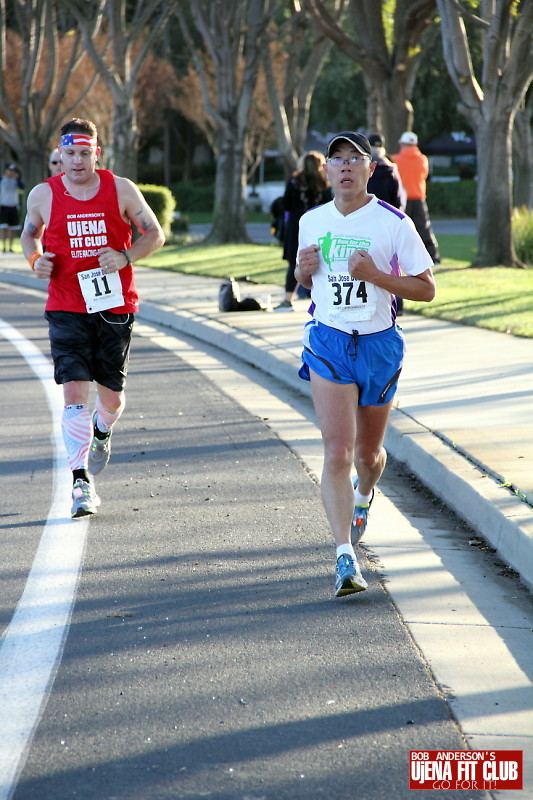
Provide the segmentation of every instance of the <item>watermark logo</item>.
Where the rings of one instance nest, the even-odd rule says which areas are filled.
[[[409,751],[409,790],[475,790],[494,791],[506,789],[522,790],[523,786],[523,752],[510,750],[463,750],[458,751],[446,750],[425,750],[421,751]]]

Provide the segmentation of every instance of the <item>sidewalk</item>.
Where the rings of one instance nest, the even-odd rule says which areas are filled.
[[[393,457],[408,464],[409,469],[495,547],[502,560],[518,572],[526,585],[533,590],[533,341],[411,315],[399,318],[406,338],[408,352],[386,441],[386,448]],[[308,318],[306,301],[296,301],[296,312],[256,312],[224,313],[218,312],[218,290],[221,280],[174,274],[160,270],[135,269],[141,300],[140,319],[169,327],[226,350],[307,394],[310,386],[296,376],[300,360],[302,328]],[[32,275],[22,255],[0,257],[0,280],[41,289],[44,285]],[[266,304],[270,294],[274,306],[283,294],[281,287],[241,284],[241,297],[252,296]],[[503,483],[513,485],[529,502],[521,502]]]

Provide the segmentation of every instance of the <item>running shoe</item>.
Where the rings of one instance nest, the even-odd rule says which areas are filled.
[[[368,588],[368,584],[362,576],[358,565],[357,560],[348,555],[342,554],[337,560],[336,569],[335,592],[335,596],[339,597],[362,591]]]
[[[74,482],[72,490],[72,502],[71,514],[72,518],[77,518],[96,513],[100,503],[100,499],[91,483],[79,478]]]
[[[99,474],[107,465],[109,461],[111,453],[111,431],[105,439],[99,439],[93,434],[88,456],[88,471],[94,475]],[[96,409],[92,417],[93,426],[96,427]]]
[[[361,506],[355,505],[351,528],[351,543],[354,546],[360,541],[364,534],[367,526],[370,507],[374,498],[374,490],[373,488],[369,503],[365,506]],[[357,487],[358,483],[358,478],[353,479],[354,491]]]
[[[274,307],[273,311],[277,312],[280,311],[294,311],[294,309],[293,305],[291,301],[283,300],[283,301],[278,304],[278,305]]]

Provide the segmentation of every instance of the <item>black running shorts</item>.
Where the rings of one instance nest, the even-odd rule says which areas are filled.
[[[2,206],[0,208],[0,228],[17,229],[20,227],[19,212],[18,207],[14,206]]]
[[[57,384],[63,384],[70,381],[94,381],[114,391],[121,391],[125,385],[134,318],[134,314],[117,314],[106,311],[92,314],[66,311],[45,311],[45,317],[48,321],[51,352],[54,363],[54,377]]]

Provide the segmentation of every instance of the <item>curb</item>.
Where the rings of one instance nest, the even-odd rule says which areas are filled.
[[[408,466],[421,482],[490,543],[504,562],[517,572],[525,585],[533,592],[533,514],[530,507],[497,482],[494,477],[443,441],[439,436],[399,409],[393,408],[385,441],[386,448],[392,457]],[[310,397],[310,385],[298,377],[299,358],[292,352],[274,345],[263,338],[233,327],[222,320],[208,315],[143,300],[138,318],[185,334],[223,350],[275,377],[286,385]],[[0,280],[10,283],[42,291],[42,283],[32,276],[0,269]]]

